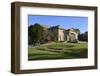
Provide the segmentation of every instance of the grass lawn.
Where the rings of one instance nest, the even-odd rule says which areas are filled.
[[[88,46],[86,42],[82,43],[71,43],[57,42],[51,42],[53,43],[44,44],[39,46],[31,47],[28,48],[28,60],[40,60],[55,59],[67,59],[82,58],[87,58],[88,54],[88,49],[87,48]]]

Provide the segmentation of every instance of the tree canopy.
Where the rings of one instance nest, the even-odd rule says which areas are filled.
[[[85,32],[78,35],[80,36],[78,36],[80,41],[88,41],[88,32],[87,31]]]
[[[39,41],[43,39],[43,35],[44,29],[43,31],[43,26],[39,25],[41,24],[35,23],[37,24],[31,25],[28,27],[28,34],[30,38],[31,43],[32,42],[35,41]]]

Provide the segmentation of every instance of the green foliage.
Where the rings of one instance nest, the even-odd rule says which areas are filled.
[[[31,43],[32,42],[35,41],[39,41],[43,39],[44,37],[44,32],[43,27],[39,24],[37,23],[28,27],[28,34],[30,38]]]
[[[56,37],[55,32],[53,32],[49,31],[48,34],[51,38],[51,41],[57,41],[57,37],[56,39],[57,35]]]
[[[80,33],[78,37],[80,41],[88,41],[88,32],[85,32],[81,34]]]

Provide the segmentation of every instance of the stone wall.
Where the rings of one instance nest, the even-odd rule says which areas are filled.
[[[62,29],[58,29],[58,41],[65,41],[64,34],[64,30]]]
[[[67,41],[72,42],[77,42],[78,40],[78,34],[76,30],[72,29],[68,30],[70,31],[66,31],[68,32],[67,37]]]

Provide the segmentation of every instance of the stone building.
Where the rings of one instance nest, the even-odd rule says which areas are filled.
[[[61,28],[59,28],[58,31],[58,41],[65,41],[66,40],[65,37],[65,33],[64,35],[65,30]]]
[[[78,42],[78,35],[79,33],[77,29],[72,29],[74,28],[66,30],[67,34],[67,41],[72,42]]]
[[[66,30],[66,29],[59,28],[59,26],[53,26],[55,27],[50,27],[49,30],[49,32],[53,34],[55,38],[56,41],[64,41],[73,42],[77,42],[78,40],[78,30],[73,28],[71,29]]]

